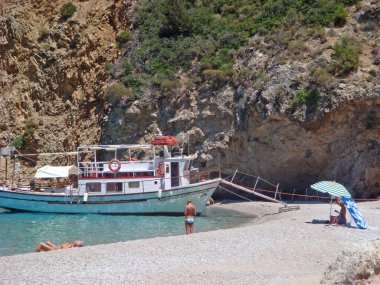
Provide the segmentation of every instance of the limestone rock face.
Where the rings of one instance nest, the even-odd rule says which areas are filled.
[[[380,241],[377,240],[358,245],[354,248],[342,252],[335,262],[328,267],[321,282],[323,284],[377,284],[380,280]]]
[[[189,96],[181,93],[175,99],[163,98],[156,102],[146,102],[144,107],[140,107],[140,102],[134,103],[123,111],[117,112],[118,108],[113,108],[114,121],[123,122],[119,125],[108,125],[105,129],[110,141],[118,139],[121,134],[140,142],[148,141],[157,126],[166,134],[176,135],[181,140],[184,151],[199,152],[198,167],[218,168],[220,162],[223,172],[227,174],[238,169],[279,183],[285,193],[294,188],[303,193],[308,186],[320,180],[338,181],[347,187],[354,196],[367,198],[380,195],[380,179],[379,175],[380,165],[380,127],[379,123],[380,98],[377,86],[366,90],[367,95],[343,102],[316,118],[301,122],[286,113],[287,109],[282,105],[276,106],[276,98],[270,90],[274,87],[270,84],[259,93],[239,86],[235,88],[231,86],[217,92],[212,92],[204,86],[199,90],[194,90]],[[293,77],[298,76],[296,72],[292,75],[288,72],[289,78],[283,80],[283,89],[290,88]]]
[[[68,1],[10,1],[6,0],[1,4],[0,15],[0,91],[1,95],[0,112],[0,128],[2,132],[0,143],[5,146],[7,137],[17,137],[23,133],[28,122],[33,119],[40,120],[32,135],[35,145],[28,140],[28,150],[34,152],[74,150],[78,144],[88,144],[99,140],[101,131],[99,122],[103,112],[104,87],[107,81],[106,64],[112,62],[119,54],[115,39],[118,33],[130,24],[127,17],[131,6],[130,1],[87,1],[73,2],[77,7],[75,14],[66,21],[60,18],[60,7]]]
[[[237,51],[233,74],[220,85],[206,78],[194,83],[184,70],[178,73],[179,84],[174,89],[163,91],[150,86],[136,98],[123,99],[114,104],[105,103],[105,89],[110,82],[106,65],[121,61],[130,47],[117,48],[116,38],[120,31],[131,28],[133,1],[108,1],[104,0],[72,1],[78,8],[73,16],[65,21],[60,18],[59,9],[65,1],[5,1],[0,7],[0,145],[5,146],[10,138],[20,136],[34,121],[32,130],[28,131],[27,152],[72,151],[79,145],[92,144],[144,143],[150,140],[158,127],[166,134],[177,136],[184,150],[199,153],[195,167],[218,168],[220,163],[223,173],[228,174],[236,169],[262,177],[280,186],[284,192],[304,192],[307,186],[321,180],[333,180],[343,184],[357,197],[375,197],[380,194],[380,92],[379,63],[380,51],[378,27],[370,22],[378,19],[379,4],[375,1],[361,1],[361,5],[350,7],[346,26],[337,28],[324,28],[324,39],[311,37],[304,44],[288,48],[285,33],[262,36],[256,35],[249,40],[245,48]],[[352,34],[361,49],[358,69],[344,77],[335,77],[328,73],[328,65],[332,62],[333,46],[344,34]],[[320,98],[318,107],[293,103],[298,91],[309,86],[318,87]]]

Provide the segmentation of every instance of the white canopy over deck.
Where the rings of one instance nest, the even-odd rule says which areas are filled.
[[[53,166],[47,165],[38,169],[35,175],[35,178],[68,178],[70,174],[71,175],[79,175],[80,171],[78,167],[74,165],[68,166]]]

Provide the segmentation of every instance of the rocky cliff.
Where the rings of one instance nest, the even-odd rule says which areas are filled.
[[[130,45],[118,49],[116,40],[119,32],[128,28],[135,35],[140,32],[133,25],[133,4],[129,1],[76,1],[77,11],[69,20],[60,19],[59,9],[64,0],[53,4],[48,1],[25,1],[22,5],[6,0],[0,15],[0,87],[2,99],[0,109],[1,144],[6,145],[7,136],[17,137],[24,132],[28,139],[25,149],[34,152],[72,150],[80,144],[95,143],[144,142],[150,139],[157,126],[165,133],[175,135],[183,141],[183,147],[199,152],[198,167],[217,167],[220,157],[223,173],[229,173],[237,169],[279,182],[284,191],[296,188],[301,192],[312,183],[323,179],[334,180],[343,184],[359,197],[376,197],[380,192],[380,98],[379,65],[380,46],[377,40],[379,35],[380,4],[376,1],[363,1],[347,9],[349,13],[345,26],[324,28],[322,33],[301,41],[304,31],[281,32],[251,37],[244,48],[236,51],[233,72],[228,79],[206,77],[195,84],[184,70],[177,74],[179,84],[166,90],[149,87],[137,98],[130,97],[113,104],[105,101],[105,89],[113,83],[107,72],[107,63],[117,64],[129,51]],[[346,76],[331,76],[323,71],[333,59],[333,45],[346,34],[352,38],[361,50],[358,68]],[[296,92],[311,85],[319,87],[319,105],[295,104]],[[296,39],[284,41],[286,37]]]
[[[116,36],[119,31],[129,25],[129,18],[130,3],[107,1],[81,1],[77,3],[77,12],[68,20],[61,19],[60,8],[65,1],[6,1],[2,1],[0,13],[0,65],[1,115],[0,128],[2,132],[1,142],[4,146],[8,135],[14,138],[23,134],[26,128],[33,129],[28,134],[27,148],[32,151],[74,150],[77,145],[98,142],[101,131],[99,123],[102,119],[104,106],[102,100],[107,79],[105,64],[113,61],[118,57],[119,51],[116,45]]]

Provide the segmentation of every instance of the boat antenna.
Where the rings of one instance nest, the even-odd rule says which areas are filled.
[[[13,150],[12,152],[13,164],[13,170],[11,182],[11,187],[13,187],[14,180],[15,174],[15,161],[16,155],[15,157],[15,151],[16,151],[18,152],[16,148],[14,152]]]

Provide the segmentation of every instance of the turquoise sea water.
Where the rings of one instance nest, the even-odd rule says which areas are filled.
[[[160,216],[141,216],[119,215],[72,215],[32,213],[24,213],[20,212],[16,213],[5,211],[0,208],[0,256],[20,254],[33,252],[33,251],[40,241],[50,241],[56,244],[77,240],[84,240],[86,245],[93,245],[162,236],[166,236],[181,235],[185,233],[184,221],[184,217]],[[254,218],[254,216],[248,216],[235,211],[212,207],[208,207],[203,215],[195,219],[195,232],[201,232],[219,229],[235,227],[248,222]]]

